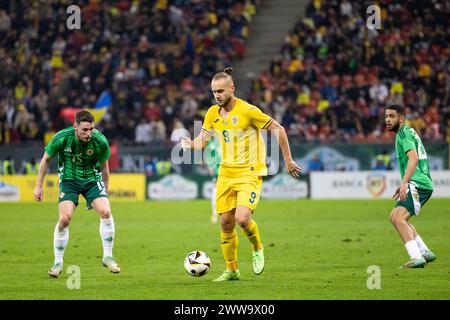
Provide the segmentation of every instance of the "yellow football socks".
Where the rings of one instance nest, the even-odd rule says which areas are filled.
[[[235,271],[238,269],[237,262],[237,258],[238,238],[235,229],[231,230],[233,231],[226,232],[222,230],[221,233],[221,248],[226,262],[226,266],[228,270]]]
[[[244,229],[243,230],[252,245],[252,249],[255,250],[253,251],[262,249],[263,247],[260,236],[258,227],[255,221],[252,220],[250,224]]]

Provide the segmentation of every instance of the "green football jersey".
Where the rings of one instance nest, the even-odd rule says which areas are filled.
[[[208,143],[205,149],[205,161],[208,167],[212,169],[214,173],[214,177],[217,177],[221,161],[220,149],[220,145],[217,139],[213,138],[208,142]]]
[[[93,130],[90,141],[86,142],[79,141],[76,137],[74,128],[70,127],[60,131],[55,134],[49,143],[44,149],[50,157],[58,156],[58,172],[60,181],[69,180],[77,180],[102,181],[101,170],[101,165],[109,159],[110,154],[110,150],[108,142],[104,135],[96,129]]]
[[[410,180],[417,184],[417,188],[422,189],[431,190],[433,189],[433,185],[430,173],[426,150],[425,149],[420,138],[414,129],[409,126],[405,125],[396,133],[396,144],[395,142],[398,164],[402,179],[404,177],[408,161],[408,157],[406,154],[409,150],[416,149],[419,159],[418,164]]]

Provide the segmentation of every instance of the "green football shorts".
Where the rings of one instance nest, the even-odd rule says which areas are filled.
[[[59,197],[58,202],[60,203],[64,201],[69,200],[73,202],[78,207],[78,199],[80,194],[86,199],[87,203],[87,210],[92,209],[91,203],[97,198],[102,197],[108,197],[108,195],[103,181],[95,181],[73,180],[67,180],[59,182]]]
[[[420,210],[424,204],[428,201],[432,194],[433,190],[419,189],[414,185],[416,184],[409,183],[408,186],[407,199],[404,201],[397,201],[395,207],[403,207],[407,209],[411,216],[414,215],[419,215]]]

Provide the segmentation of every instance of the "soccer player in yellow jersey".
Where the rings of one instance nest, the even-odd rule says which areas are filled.
[[[262,186],[262,176],[268,175],[265,160],[266,152],[264,142],[260,130],[265,129],[278,131],[278,142],[281,148],[288,172],[294,177],[298,178],[301,172],[300,168],[292,159],[288,139],[284,128],[269,116],[263,113],[259,108],[244,101],[234,96],[235,89],[232,77],[232,68],[227,68],[222,72],[217,73],[213,78],[211,84],[211,89],[217,104],[210,107],[205,116],[201,132],[197,138],[192,141],[186,138],[182,140],[182,148],[204,149],[211,137],[215,135],[220,142],[222,158],[217,183],[217,192],[216,197],[217,213],[220,217],[221,229],[221,247],[226,263],[226,269],[221,276],[213,281],[239,280],[240,274],[237,261],[238,238],[235,229],[236,223],[240,226],[252,245],[253,257],[253,270],[255,274],[260,275],[264,268],[264,259],[263,248],[258,227],[252,216],[258,203]]]

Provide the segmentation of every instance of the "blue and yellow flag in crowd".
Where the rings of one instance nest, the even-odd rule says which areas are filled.
[[[94,117],[96,123],[100,122],[106,113],[108,109],[112,104],[112,98],[109,92],[105,90],[101,94],[98,99],[96,105],[92,108],[88,108],[68,107],[61,109],[60,116],[70,122],[74,122],[75,116],[76,113],[82,110],[86,110],[90,112]]]

